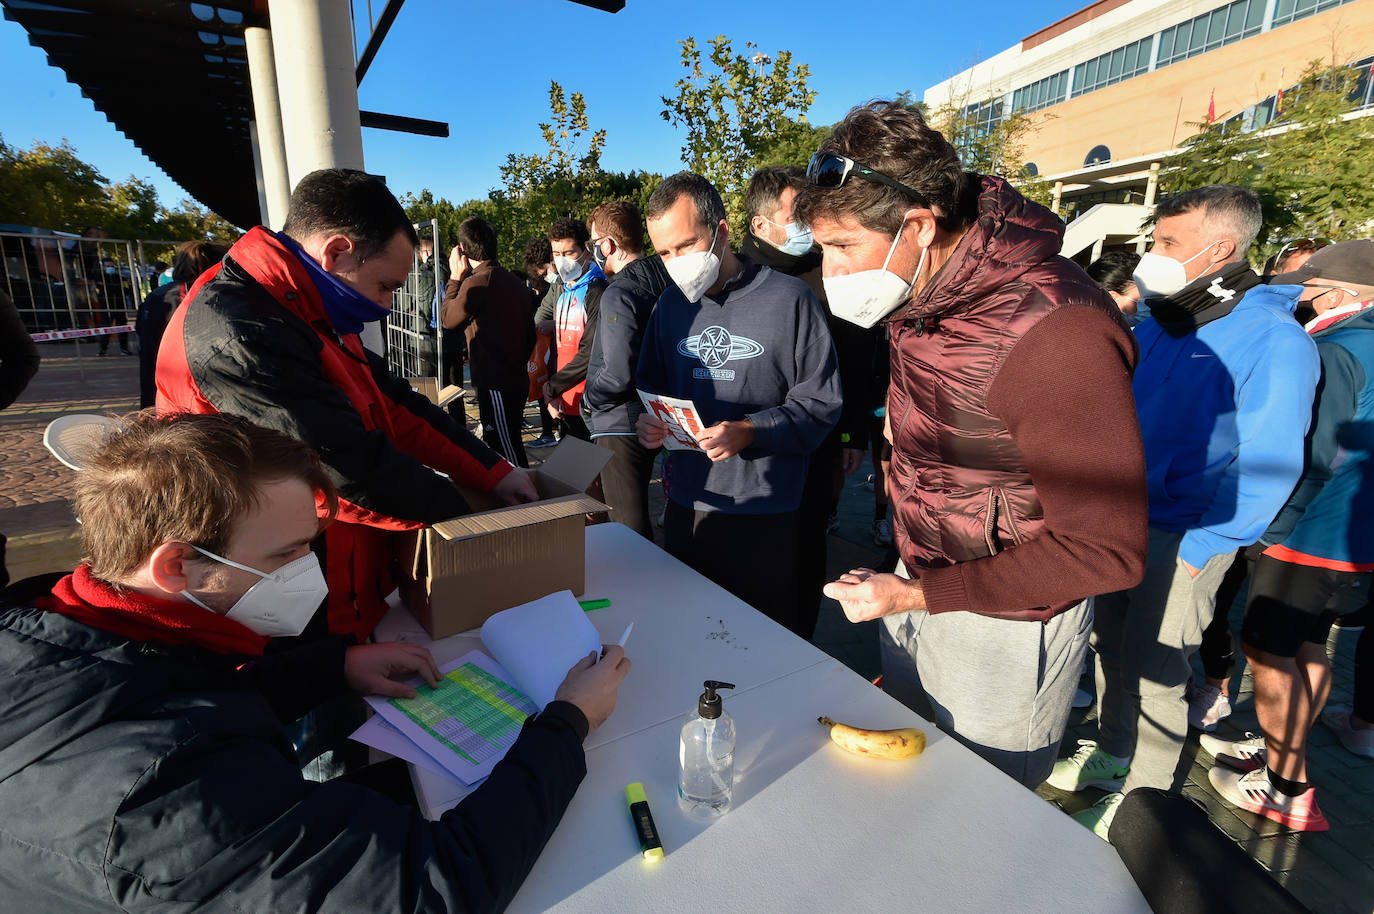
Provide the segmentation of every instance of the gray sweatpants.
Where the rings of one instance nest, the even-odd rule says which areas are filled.
[[[1213,556],[1194,578],[1183,568],[1177,554],[1182,534],[1151,527],[1149,533],[1149,549],[1144,579],[1134,588],[1097,597],[1092,645],[1097,655],[1096,677],[1099,702],[1099,747],[1112,755],[1133,759],[1123,790],[1148,787],[1170,790],[1187,734],[1187,705],[1184,699],[1185,684],[1192,675],[1190,661],[1214,612],[1217,589],[1234,557],[1234,552]]]
[[[1044,623],[1000,619],[968,612],[929,613],[922,611],[884,616],[879,632],[884,690],[938,726],[1010,776],[1032,789],[1048,776],[1054,764],[1083,667],[1093,615],[1090,601],[1085,600]],[[897,573],[905,577],[905,570],[899,565]]]

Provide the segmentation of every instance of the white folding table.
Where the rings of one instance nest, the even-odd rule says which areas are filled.
[[[833,659],[700,576],[624,526],[607,523],[587,529],[587,599],[609,598],[612,606],[588,614],[606,643],[616,640],[630,620],[636,625],[626,649],[633,666],[620,689],[616,712],[586,741],[588,776],[509,911],[838,911],[882,909],[987,912],[1149,911],[1147,905],[1111,846]],[[734,805],[726,815],[706,825],[689,818],[677,806],[678,733],[706,678],[732,682],[739,688],[722,696],[737,725]],[[922,756],[901,762],[861,758],[835,747],[816,718],[822,715],[868,728],[919,726],[929,739]],[[625,801],[624,786],[641,780],[667,855],[658,863],[643,862]],[[458,781],[412,766],[416,792],[426,815],[435,819],[469,792]],[[377,627],[378,640],[430,641],[406,611],[397,608]],[[481,645],[475,631],[430,644],[440,665]]]

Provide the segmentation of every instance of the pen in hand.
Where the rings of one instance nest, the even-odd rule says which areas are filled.
[[[632,621],[627,626],[625,630],[615,646],[624,647],[633,628],[634,624]],[[599,659],[604,657],[606,653],[606,649],[604,645]]]

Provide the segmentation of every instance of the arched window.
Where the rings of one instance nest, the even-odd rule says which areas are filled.
[[[1109,148],[1104,145],[1097,145],[1092,148],[1084,160],[1084,166],[1089,167],[1097,165],[1105,164],[1111,161],[1111,154]]]
[[[1033,162],[1026,162],[1022,167],[1022,176],[1029,178],[1033,178],[1038,177],[1038,166]]]

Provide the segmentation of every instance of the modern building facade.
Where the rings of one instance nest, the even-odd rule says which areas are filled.
[[[1307,65],[1314,60],[1351,65],[1359,74],[1359,104],[1368,109],[1374,101],[1374,0],[1100,0],[925,91],[924,100],[932,110],[954,104],[990,128],[1014,110],[1032,112],[1037,129],[1025,141],[1026,168],[1054,185],[1056,209],[1071,224],[1064,251],[1086,239],[1100,251],[1104,234],[1111,245],[1144,239],[1120,237],[1126,226],[1140,223],[1124,210],[1094,212],[1098,227],[1074,226],[1072,221],[1102,203],[1144,208],[1153,203],[1158,167],[1212,115],[1218,122],[1238,118],[1246,129],[1262,128],[1275,117],[1278,93],[1292,88]]]

